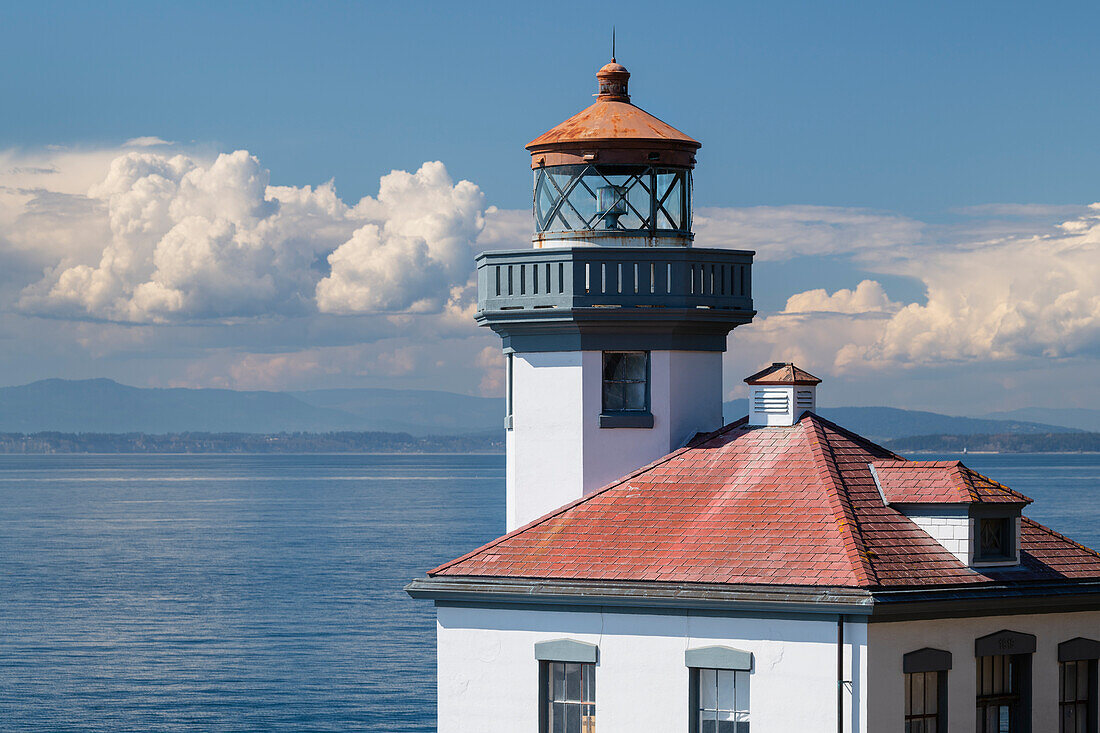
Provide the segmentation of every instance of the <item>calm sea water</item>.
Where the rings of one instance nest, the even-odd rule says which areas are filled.
[[[434,730],[434,624],[431,604],[411,601],[401,589],[408,579],[503,532],[504,464],[501,456],[0,456],[0,729],[19,731],[374,731],[390,733]],[[970,456],[967,464],[1037,499],[1028,514],[1082,541],[1100,547],[1100,455]]]

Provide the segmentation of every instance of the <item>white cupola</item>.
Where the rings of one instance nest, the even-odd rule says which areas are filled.
[[[822,380],[790,363],[776,362],[743,380],[750,386],[749,403],[749,426],[791,426],[798,422],[803,413],[816,411],[816,387]]]

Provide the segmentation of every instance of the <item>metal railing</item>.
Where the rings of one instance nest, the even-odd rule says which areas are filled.
[[[731,250],[684,248],[622,248],[577,247],[487,252],[477,256],[478,310],[482,312],[566,308],[697,308],[752,311],[751,268],[753,252]]]

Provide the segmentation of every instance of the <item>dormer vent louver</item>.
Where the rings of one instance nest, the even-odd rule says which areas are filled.
[[[782,414],[787,413],[790,409],[788,394],[782,390],[764,390],[753,391],[753,411],[769,414]]]

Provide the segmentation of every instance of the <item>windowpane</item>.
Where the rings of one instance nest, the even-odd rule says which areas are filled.
[[[561,663],[550,663],[552,679],[552,700],[566,700],[565,681],[565,665]]]
[[[924,674],[925,699],[924,706],[926,714],[935,714],[937,711],[937,672],[929,672]]]
[[[646,363],[645,354],[641,353],[627,353],[624,360],[626,365],[624,378],[630,380],[645,380],[646,376]]]
[[[1077,669],[1076,673],[1077,681],[1077,691],[1076,700],[1089,700],[1090,682],[1088,671],[1088,662],[1084,661],[1076,662]]]
[[[603,371],[603,380],[607,382],[622,380],[622,366],[623,354],[616,352],[604,352]]]
[[[913,685],[912,692],[912,713],[916,715],[924,714],[924,674],[917,673],[912,675],[912,681]]]
[[[581,665],[574,663],[569,663],[565,665],[566,690],[566,701],[581,701],[581,675],[580,671]]]
[[[718,680],[718,709],[724,711],[732,711],[734,708],[734,675],[733,671],[727,670],[719,670],[717,674]]]
[[[904,693],[905,697],[904,708],[906,715],[912,715],[912,678],[916,675],[910,674],[905,674],[905,689]]]
[[[1077,664],[1074,662],[1064,664],[1065,678],[1065,689],[1070,697],[1062,699],[1073,700],[1077,687]]]
[[[551,713],[552,717],[551,728],[552,733],[566,733],[566,715],[565,710],[567,706],[563,703],[553,703]]]
[[[699,679],[699,684],[700,708],[704,710],[717,710],[717,671],[712,669],[698,669]]]
[[[631,410],[644,410],[646,406],[645,393],[646,395],[646,386],[644,382],[641,383],[630,383],[625,385],[626,391],[624,402],[624,409]]]
[[[565,727],[566,733],[581,733],[581,707],[578,705],[568,705],[566,711],[566,725]]]
[[[622,383],[604,383],[604,401],[603,409],[608,410],[621,410],[625,409],[626,401],[625,397],[626,385]]]
[[[749,697],[749,692],[750,688],[749,681],[749,673],[746,671],[737,671],[735,674],[735,709],[742,713],[746,713],[750,710]]]

